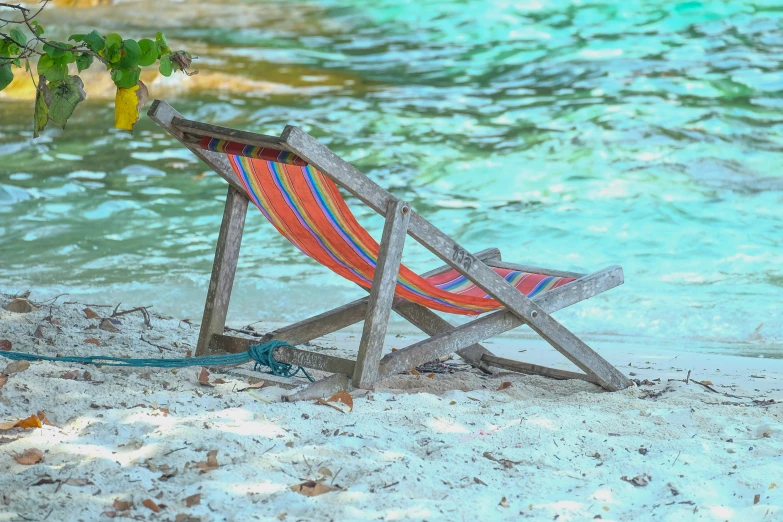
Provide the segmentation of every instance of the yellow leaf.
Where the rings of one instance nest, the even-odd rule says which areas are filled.
[[[118,88],[115,99],[115,127],[124,130],[132,131],[139,118],[140,111],[146,102],[148,97],[148,91],[143,82],[140,81],[136,86],[129,88]]]

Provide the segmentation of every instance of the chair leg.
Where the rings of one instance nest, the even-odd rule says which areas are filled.
[[[238,190],[230,185],[228,190],[222,223],[220,229],[212,271],[196,351],[196,356],[207,355],[213,334],[223,334],[234,279],[238,260],[248,204],[248,199]]]
[[[390,315],[394,300],[398,274],[410,217],[410,206],[404,202],[392,200],[389,204],[371,291],[353,378],[353,385],[357,387],[368,388],[378,379],[378,369]]]

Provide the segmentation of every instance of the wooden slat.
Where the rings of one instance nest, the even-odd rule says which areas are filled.
[[[279,137],[262,135],[255,133],[223,127],[185,119],[180,116],[173,119],[172,125],[180,131],[198,137],[209,137],[232,141],[249,145],[286,151],[289,151],[288,147],[283,143]]]
[[[565,380],[577,379],[586,381],[594,384],[598,384],[594,377],[581,373],[557,369],[513,360],[489,355],[484,355],[481,359],[491,366],[511,371],[533,375],[539,375],[554,379]]]
[[[211,336],[216,333],[222,333],[225,325],[242,239],[248,203],[247,198],[233,187],[229,186],[220,230],[213,263],[213,267],[204,308],[195,356],[202,356],[208,353]]]
[[[295,346],[340,330],[364,320],[366,316],[369,297],[365,297],[337,308],[273,331],[262,337],[263,341],[275,339],[283,340]]]
[[[581,273],[549,269],[533,266],[492,260],[484,262],[489,266],[494,267],[503,268],[530,273],[578,279],[586,275]]]
[[[244,194],[246,194],[244,187],[234,172],[225,154],[203,150],[199,146],[189,142],[181,131],[172,125],[172,121],[182,116],[167,103],[160,100],[155,100],[147,113],[149,117],[203,161],[219,175],[235,188]]]
[[[355,361],[294,348],[286,347],[278,347],[274,353],[274,357],[277,361],[297,366],[325,371],[332,373],[340,373],[352,377],[355,367]],[[211,345],[212,351],[220,352],[237,353],[247,351],[250,345],[265,342],[259,339],[251,339],[219,334],[215,334],[212,339]]]
[[[389,204],[373,281],[368,303],[368,307],[357,357],[356,366],[353,376],[353,386],[369,389],[378,378],[378,364],[380,360],[387,330],[389,317],[394,300],[398,274],[410,216],[410,207],[408,203],[393,200]]]
[[[395,373],[407,370],[428,361],[491,337],[501,334],[524,324],[516,315],[509,311],[500,310],[484,316],[471,322],[396,351],[383,357],[380,366],[380,374],[382,378]],[[610,267],[558,288],[532,298],[536,305],[551,313],[591,297],[623,283],[622,269],[618,267]],[[483,360],[484,352],[479,357]]]
[[[603,387],[609,390],[617,390],[630,386],[632,382],[576,336],[493,271],[486,264],[472,256],[460,245],[425,219],[411,211],[408,233],[422,245],[458,271],[501,303],[535,331],[551,345],[584,371],[596,376]],[[388,192],[299,128],[287,126],[281,136],[291,150],[317,168],[323,173],[382,215],[386,215],[386,207],[393,198]]]

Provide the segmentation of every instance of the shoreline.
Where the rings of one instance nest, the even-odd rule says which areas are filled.
[[[274,386],[253,389],[237,369],[210,370],[209,385],[199,384],[199,367],[179,369],[89,367],[58,362],[33,362],[26,370],[9,374],[0,391],[0,424],[44,411],[51,424],[35,429],[14,428],[0,431],[0,522],[20,517],[56,520],[101,520],[129,516],[152,520],[398,520],[474,520],[478,512],[483,520],[586,520],[600,515],[603,520],[772,520],[783,515],[783,492],[779,466],[783,445],[783,360],[673,352],[600,342],[592,347],[642,385],[611,394],[583,381],[561,381],[504,372],[489,377],[472,370],[428,376],[396,375],[380,383],[373,392],[353,393],[353,409],[328,407],[311,401],[284,404],[279,397],[290,392]],[[13,350],[51,355],[107,355],[123,357],[183,357],[194,349],[198,328],[151,313],[150,330],[139,312],[120,316],[119,333],[100,329],[100,318],[86,319],[83,305],[60,303],[24,315],[0,309],[0,340],[11,340]],[[503,338],[484,344],[497,355],[569,370],[570,363],[543,343]],[[359,334],[350,332],[316,341],[310,349],[352,357]],[[310,498],[290,489],[307,481],[316,481],[330,491]],[[29,449],[40,449],[44,460],[34,465],[19,465],[13,457]],[[390,333],[386,348],[401,347],[417,339],[412,335]]]

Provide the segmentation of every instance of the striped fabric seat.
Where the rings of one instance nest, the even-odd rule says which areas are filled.
[[[380,246],[354,217],[333,181],[292,153],[257,147],[206,137],[201,142],[201,148],[225,153],[252,201],[279,232],[305,254],[345,278],[367,288],[371,287]],[[435,310],[464,315],[476,315],[501,308],[503,306],[455,270],[427,278],[423,278],[402,265],[399,272],[396,295]],[[563,286],[575,279],[514,271],[502,268],[493,268],[496,272],[529,297]]]

